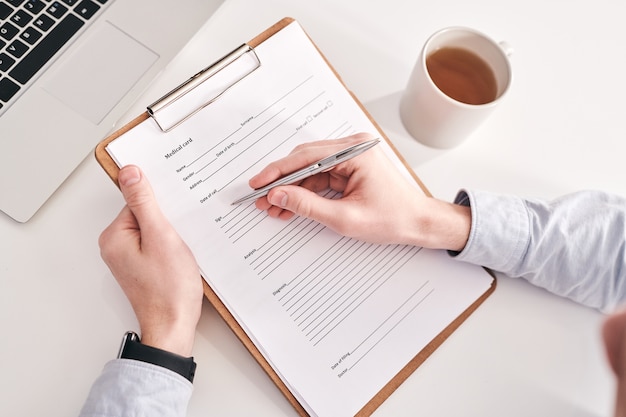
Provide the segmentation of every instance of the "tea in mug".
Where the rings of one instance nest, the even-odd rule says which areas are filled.
[[[485,104],[494,101],[497,97],[497,81],[493,70],[481,57],[466,49],[455,47],[443,47],[430,54],[426,60],[426,65],[429,75],[438,88],[448,96],[460,102],[475,105]]]

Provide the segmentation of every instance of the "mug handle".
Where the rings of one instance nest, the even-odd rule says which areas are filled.
[[[508,43],[506,41],[502,41],[498,43],[498,44],[503,51],[507,57],[511,57],[514,51],[513,47]]]

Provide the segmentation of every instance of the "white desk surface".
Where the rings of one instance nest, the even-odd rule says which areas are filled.
[[[565,0],[504,2],[496,0],[411,2],[402,0],[356,1],[227,0],[196,37],[126,116],[124,123],[143,110],[145,104],[286,15],[297,18],[410,163],[435,196],[450,200],[462,186],[546,198],[585,188],[601,189],[626,195],[625,140],[626,55],[624,51],[626,3],[614,1],[574,2]],[[30,222],[22,225],[0,215],[0,403],[0,416],[75,416],[104,363],[115,356],[124,330],[137,328],[132,309],[98,254],[97,236],[123,206],[121,195],[90,155]],[[602,315],[533,287],[523,281],[500,276],[496,292],[376,411],[375,416],[609,416],[612,411],[614,382],[606,364],[599,331]],[[398,101],[421,45],[433,31],[451,25],[471,26],[513,46],[514,83],[503,104],[473,136],[457,148],[444,151],[429,149],[412,140],[403,128],[398,115]],[[188,416],[296,416],[293,410],[208,304],[198,327],[195,353],[199,368]]]

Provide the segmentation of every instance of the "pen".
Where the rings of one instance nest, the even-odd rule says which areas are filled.
[[[353,158],[368,150],[381,141],[377,138],[351,146],[316,162],[311,165],[279,179],[263,187],[256,190],[249,194],[235,201],[230,205],[237,205],[267,195],[270,190],[276,186],[292,184],[314,175],[328,170],[343,162]]]

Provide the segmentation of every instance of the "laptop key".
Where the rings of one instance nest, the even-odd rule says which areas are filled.
[[[38,39],[42,36],[41,32],[38,31],[32,27],[28,27],[20,34],[20,38],[26,42],[31,45],[35,44]]]
[[[42,1],[38,0],[29,0],[26,4],[25,2],[24,8],[30,12],[35,15],[39,13],[45,6],[45,5]]]
[[[19,10],[9,19],[18,26],[22,28],[26,26],[33,18],[33,16],[23,10]]]
[[[8,22],[6,22],[1,26],[0,27],[0,37],[1,37],[7,40],[11,40],[12,38],[16,36],[19,31],[20,30],[13,25]]]
[[[54,23],[54,21],[52,18],[45,14],[41,14],[34,22],[33,24],[37,27],[43,31],[46,31],[52,27]]]
[[[85,19],[89,19],[101,8],[97,4],[89,0],[84,0],[73,10],[78,14]]]
[[[3,20],[10,16],[11,13],[13,12],[13,8],[12,8],[7,4],[3,2],[1,2],[0,5],[0,20]]]
[[[69,14],[56,26],[30,51],[21,60],[9,73],[10,76],[21,84],[25,83],[33,77],[54,55],[85,23],[73,14]]]
[[[24,6],[24,8],[33,14],[36,14],[43,10],[44,6],[45,8],[46,6],[42,1],[38,0],[28,0]]]
[[[60,18],[66,13],[68,9],[57,1],[54,1],[46,10],[49,14],[55,18],[59,19]]]
[[[12,55],[17,58],[21,58],[26,52],[28,48],[25,44],[18,40],[14,40],[6,49],[6,51],[10,53]]]
[[[0,71],[6,72],[16,61],[8,55],[4,53],[0,53]]]
[[[8,78],[5,77],[0,79],[0,101],[8,102],[19,90],[20,86],[16,84]]]

